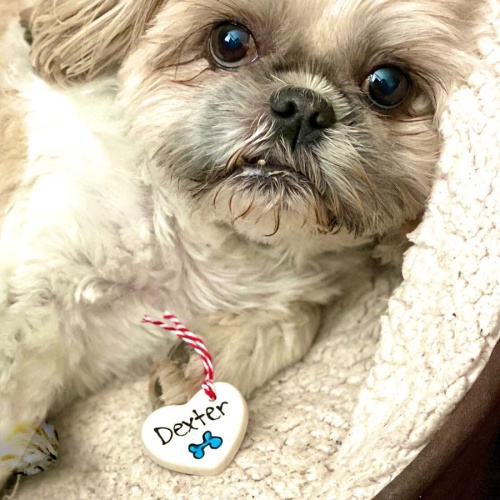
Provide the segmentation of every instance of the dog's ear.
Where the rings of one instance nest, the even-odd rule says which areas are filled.
[[[97,76],[117,68],[145,31],[149,22],[160,7],[167,0],[37,0],[31,18],[31,32],[33,37],[32,52],[32,63],[39,74],[47,80],[61,85],[90,80]]]

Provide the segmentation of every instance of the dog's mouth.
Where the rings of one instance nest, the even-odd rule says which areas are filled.
[[[271,183],[291,181],[304,183],[305,182],[309,183],[310,181],[305,175],[290,166],[282,164],[276,161],[267,159],[251,159],[239,158],[229,174],[230,177],[248,181],[254,180],[259,183],[266,184],[267,182]]]
[[[296,177],[299,176],[305,179],[306,178],[302,175],[285,166],[279,165],[246,164],[235,170],[235,174],[239,176],[248,178],[255,177],[265,179],[270,179],[278,177],[284,178],[288,176]]]

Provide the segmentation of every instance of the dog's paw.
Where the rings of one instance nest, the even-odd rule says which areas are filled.
[[[200,390],[204,376],[203,363],[197,354],[192,351],[191,347],[183,342],[175,346],[166,359],[154,367],[151,375],[149,391],[151,403],[155,409],[168,405],[181,405],[189,401],[194,394]]]

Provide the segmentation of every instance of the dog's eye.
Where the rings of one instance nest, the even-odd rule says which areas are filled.
[[[256,60],[258,56],[255,39],[249,30],[243,26],[232,22],[228,22],[218,25],[212,32],[209,43],[210,54],[215,64],[224,69],[235,69],[246,64],[248,64]]]
[[[395,108],[403,103],[409,92],[411,83],[410,78],[403,70],[395,66],[379,67],[370,74],[364,83],[362,88],[372,103],[381,108],[387,110]]]

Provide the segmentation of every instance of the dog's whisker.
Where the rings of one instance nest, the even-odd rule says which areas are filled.
[[[275,236],[278,232],[280,228],[281,222],[281,209],[278,208],[278,210],[275,210],[274,215],[275,213],[275,224],[274,231],[271,233],[264,236],[268,237],[272,237]]]
[[[237,221],[243,219],[251,212],[254,207],[254,200],[252,200],[246,209],[239,215],[232,220],[232,224],[234,225]]]
[[[217,207],[217,200],[224,186],[222,184],[216,192],[213,201],[213,205],[216,210]]]
[[[233,213],[233,202],[235,194],[234,192],[229,199],[228,204],[230,213]]]

